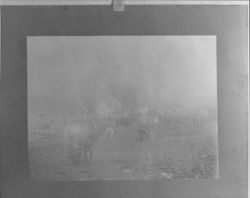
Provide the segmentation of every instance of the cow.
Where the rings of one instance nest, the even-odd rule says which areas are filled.
[[[150,137],[151,130],[150,123],[150,118],[146,116],[142,116],[138,118],[139,124],[137,131],[139,134],[139,140],[143,140],[148,137]]]
[[[94,150],[96,146],[98,138],[99,138],[104,131],[104,129],[98,123],[92,122],[87,122],[89,123],[66,125],[64,128],[66,136],[66,154],[69,159],[73,160],[73,162],[79,162],[86,165],[90,164],[92,160]]]
[[[138,120],[134,117],[116,117],[118,118],[114,118],[114,127],[117,131],[119,127],[119,126],[123,126],[128,127],[132,124]]]
[[[110,126],[108,126],[105,130],[105,137],[107,137],[107,139],[112,140],[113,139],[114,129]]]
[[[66,156],[68,157],[72,156],[72,155],[77,149],[77,142],[76,142],[78,134],[82,132],[82,126],[78,124],[69,124],[64,126],[63,127],[64,135],[66,142]]]
[[[83,133],[85,132],[79,134],[77,140],[77,145],[81,152],[81,156],[80,160],[81,164],[85,164],[87,165],[91,163],[93,155],[93,153],[97,143],[97,141],[99,137],[102,133],[103,131],[94,123],[90,123],[88,126],[88,131],[87,133]]]
[[[148,125],[145,124],[139,125],[138,129],[137,130],[137,131],[139,134],[139,140],[143,140],[150,134],[150,130]]]

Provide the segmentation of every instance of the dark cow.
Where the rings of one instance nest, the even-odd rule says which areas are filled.
[[[137,131],[139,134],[139,140],[143,140],[150,134],[150,130],[148,125],[140,125],[137,130]]]
[[[143,117],[139,117],[138,120],[139,125],[137,131],[139,134],[139,140],[143,140],[148,137],[150,138],[151,128],[151,126],[150,117],[149,117],[141,116]]]
[[[132,124],[138,120],[134,117],[117,117],[119,118],[114,118],[114,126],[116,130],[120,127],[118,126],[123,126],[128,127]]]

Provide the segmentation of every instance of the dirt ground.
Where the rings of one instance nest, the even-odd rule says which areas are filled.
[[[113,139],[107,139],[103,136],[100,137],[95,148],[91,165],[82,165],[74,163],[67,158],[65,154],[65,138],[62,133],[46,134],[35,134],[29,136],[29,170],[31,180],[122,180],[173,179],[218,178],[217,131],[216,124],[209,124],[206,130],[189,128],[176,123],[158,127],[154,139],[139,140],[134,126],[126,127],[119,127],[118,131],[114,134]]]

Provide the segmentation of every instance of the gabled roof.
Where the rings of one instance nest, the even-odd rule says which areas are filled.
[[[100,104],[106,105],[106,106],[118,108],[120,109],[122,105],[119,100],[114,97],[115,96],[109,95],[107,95],[101,99],[99,103]]]

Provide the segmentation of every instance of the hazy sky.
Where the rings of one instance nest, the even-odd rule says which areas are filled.
[[[104,94],[114,88],[122,90],[126,93],[126,89],[135,89],[137,94],[138,100],[155,105],[167,105],[177,101],[191,105],[207,103],[216,104],[216,36],[88,36],[42,37],[36,36],[27,38],[28,60],[28,98],[29,102],[35,101],[42,105],[53,104],[59,101],[65,105],[84,106],[84,101],[96,92]]]

